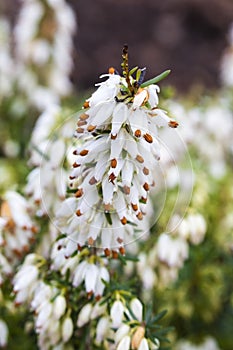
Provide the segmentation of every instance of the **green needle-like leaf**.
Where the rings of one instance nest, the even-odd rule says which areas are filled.
[[[167,70],[165,71],[159,75],[143,83],[141,86],[143,88],[153,84],[155,84],[162,80],[168,76],[170,74],[171,70]]]

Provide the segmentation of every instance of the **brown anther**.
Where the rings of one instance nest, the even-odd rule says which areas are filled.
[[[75,178],[75,176],[69,176],[70,181],[71,180],[74,180]],[[78,164],[77,166],[79,166]],[[71,185],[72,185],[72,184],[71,183]]]
[[[141,137],[141,130],[137,129],[134,133],[135,137],[137,137],[137,138]]]
[[[22,252],[21,251],[17,249],[13,249],[13,253],[18,257],[20,258],[22,256]]]
[[[83,105],[83,107],[84,109],[89,108],[89,101],[85,101]]]
[[[15,227],[15,223],[11,217],[9,220],[8,218],[8,220],[5,227],[8,229],[8,230],[13,231]]]
[[[109,183],[110,181],[113,185],[114,183],[114,179],[115,181],[116,177],[114,173],[111,173],[109,176],[108,181],[109,179]]]
[[[123,243],[123,239],[119,237],[118,236],[117,241],[119,244]]]
[[[34,202],[36,205],[40,205],[41,201],[40,199],[35,199]]]
[[[23,252],[26,253],[29,251],[29,246],[28,245],[24,245],[23,248]]]
[[[89,117],[89,115],[85,113],[84,113],[82,114],[81,114],[79,118],[81,119],[79,120],[87,120]]]
[[[90,299],[92,297],[93,293],[93,291],[89,291],[87,294],[87,299]]]
[[[123,225],[127,224],[127,220],[126,217],[122,217],[124,218],[120,218],[122,219],[120,220]]]
[[[78,216],[81,216],[82,214],[79,208],[76,212],[77,217]]]
[[[149,143],[152,143],[153,141],[153,137],[149,134],[147,133],[143,135],[144,139]]]
[[[80,164],[77,164],[75,161],[73,164],[73,168],[81,167],[80,166]],[[71,177],[70,178],[71,180]]]
[[[73,152],[73,155],[77,155],[78,153],[77,149],[76,151],[75,149]]]
[[[79,244],[77,246],[77,250],[80,251],[82,251],[83,247]]]
[[[138,154],[136,158],[136,159],[139,163],[143,163],[144,161],[143,157],[142,156]]]
[[[115,73],[115,69],[112,67],[111,66],[108,70],[109,74],[114,74]]]
[[[97,295],[96,297],[95,295],[95,299],[97,302],[101,299],[101,295]]]
[[[76,132],[79,133],[84,133],[84,129],[80,127],[76,129]]]
[[[83,150],[79,153],[81,157],[82,156],[86,156],[87,155],[89,151],[85,149]]]
[[[38,228],[36,226],[32,226],[31,228],[31,232],[35,234],[38,232]]]
[[[76,193],[75,192],[75,197],[78,198],[80,198],[83,194],[83,190],[82,189],[78,189]]]
[[[125,248],[123,247],[121,247],[120,246],[119,251],[121,254],[121,255],[125,255]]]
[[[149,191],[149,189],[150,187],[148,183],[144,183],[143,188],[146,190],[144,191]]]
[[[29,242],[32,244],[35,243],[36,240],[34,236],[29,238]]]
[[[112,250],[112,258],[114,259],[118,259],[118,252],[114,250]]]
[[[77,122],[77,126],[80,127],[85,125],[88,123],[84,120],[80,120]]]
[[[138,219],[138,220],[142,220],[143,218],[143,216],[142,212],[140,212],[136,215]]]
[[[111,160],[111,168],[116,168],[117,164],[117,160],[115,158]]]
[[[127,195],[131,194],[130,193],[130,187],[125,185],[123,188],[124,193]]]
[[[172,128],[177,128],[179,124],[177,123],[179,122],[173,121],[172,120],[168,122],[168,126]]]
[[[111,252],[108,248],[105,248],[104,251],[105,256],[108,257],[110,256]]]
[[[91,237],[89,237],[88,240],[88,245],[91,245],[91,247],[94,243],[94,239]]]
[[[22,228],[23,230],[27,230],[29,228],[25,225],[23,225]]]
[[[139,210],[138,209],[138,205],[136,204],[131,203],[132,209],[135,211]]]
[[[87,130],[88,132],[92,132],[96,127],[96,126],[90,124],[89,126],[88,124]]]
[[[149,175],[149,169],[145,167],[144,166],[143,171],[144,175]]]
[[[109,212],[111,208],[111,204],[109,202],[108,204],[104,204],[104,210],[105,212]]]
[[[113,135],[112,133],[111,135],[111,139],[114,140],[117,138],[117,134]]]
[[[154,180],[151,184],[152,188],[153,187],[155,186],[155,182]]]
[[[89,184],[92,185],[96,184],[97,182],[97,181],[94,176],[89,180]]]

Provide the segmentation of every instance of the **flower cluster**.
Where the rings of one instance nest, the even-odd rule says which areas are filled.
[[[150,249],[149,254],[140,253],[139,257],[140,257],[138,264],[138,272],[144,286],[145,290],[151,290],[156,285],[162,287],[166,286],[177,280],[179,271],[183,266],[185,261],[189,256],[189,243],[196,245],[200,244],[203,240],[207,229],[204,217],[198,213],[190,213],[183,219],[177,215],[173,216],[170,222],[171,233],[163,233],[159,236],[156,244]]]
[[[147,212],[147,202],[149,189],[154,186],[153,173],[156,168],[156,163],[160,157],[159,153],[158,128],[164,126],[175,128],[178,124],[167,116],[166,112],[158,108],[158,95],[159,87],[153,84],[143,85],[142,81],[146,70],[134,69],[130,72],[124,68],[122,77],[111,67],[109,74],[102,76],[107,78],[105,82],[98,84],[99,88],[84,104],[85,113],[80,114],[77,125],[76,136],[83,141],[73,152],[76,156],[71,175],[71,187],[75,195],[63,202],[60,209],[57,213],[57,226],[81,247],[86,244],[99,246],[103,248],[106,255],[110,255],[110,250],[114,254],[118,251],[124,254],[124,246],[134,240],[136,230],[142,235],[148,231],[148,227],[142,221]],[[127,53],[126,48],[122,58],[127,60]],[[123,61],[123,68],[128,66]],[[132,77],[136,70],[136,78]]]
[[[103,343],[108,349],[127,350],[131,349],[138,350],[152,350],[159,349],[160,343],[158,338],[150,333],[150,320],[144,321],[143,316],[145,311],[141,302],[138,298],[133,298],[127,303],[125,298],[116,291],[116,299],[112,301],[109,314],[106,303],[102,305],[98,303],[94,305],[90,303],[87,304],[80,310],[77,322],[78,328],[83,327],[93,320],[98,319],[96,327],[95,344],[99,346]],[[111,342],[108,343],[107,339],[111,339]]]
[[[73,253],[77,246],[72,240],[65,239],[61,239],[56,242],[53,246],[51,254],[52,263],[51,268],[52,270],[60,272],[62,276],[65,276],[69,270],[69,279],[73,286],[77,287],[84,284],[86,292],[89,298],[93,295],[98,299],[102,296],[104,291],[105,285],[104,283],[108,283],[110,279],[109,273],[106,267],[107,265],[107,259],[102,257],[95,252],[90,251],[87,249],[82,250],[80,253],[70,257],[70,249]]]
[[[23,0],[17,23],[14,31],[16,50],[17,72],[18,77],[17,81],[20,91],[24,92],[29,102],[33,105],[42,110],[51,104],[55,103],[59,103],[59,98],[70,93],[71,89],[71,84],[69,78],[69,74],[72,68],[72,35],[76,28],[74,12],[64,0],[58,0],[54,1],[48,0],[44,1],[38,0]]]
[[[72,118],[67,118],[66,113],[61,113],[61,108],[56,105],[52,105],[44,111],[38,119],[31,137],[31,151],[30,164],[35,167],[28,176],[28,180],[25,189],[25,193],[30,196],[37,209],[37,215],[53,215],[60,203],[65,198],[66,190],[68,184],[67,175],[65,170],[65,166],[68,166],[71,161],[67,155],[68,149],[71,146],[69,141],[73,134],[73,122]]]
[[[5,199],[1,205],[0,230],[0,285],[4,280],[4,276],[10,276],[14,268],[21,260],[25,254],[29,251],[32,244],[35,240],[35,234],[37,233],[38,229],[36,225],[32,220],[30,216],[30,209],[26,199],[16,192],[12,191],[8,191],[5,195]]]
[[[61,295],[59,289],[51,286],[41,281],[38,285],[34,292],[33,298],[31,302],[31,308],[35,314],[35,329],[38,336],[38,346],[42,349],[48,350],[52,347],[61,347],[68,342],[71,337],[73,333],[73,323],[71,318],[69,315],[70,311],[67,307],[67,303],[65,297]]]

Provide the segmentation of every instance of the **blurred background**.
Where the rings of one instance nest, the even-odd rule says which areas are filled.
[[[88,0],[70,0],[66,1],[71,5],[75,12],[78,24],[74,40],[74,58],[75,64],[71,77],[76,86],[81,90],[89,88],[97,81],[100,74],[106,72],[109,66],[118,67],[123,44],[128,43],[130,50],[130,64],[148,67],[147,77],[153,76],[166,69],[171,69],[173,73],[169,77],[169,83],[182,93],[189,91],[192,86],[203,86],[208,89],[220,87],[220,61],[224,50],[228,44],[228,33],[230,25],[233,21],[233,0],[166,0],[162,1],[146,0],[100,0],[96,1]],[[0,10],[8,16],[11,20],[15,22],[20,6],[20,0],[1,0]]]

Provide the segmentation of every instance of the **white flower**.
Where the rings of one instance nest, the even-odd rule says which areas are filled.
[[[23,264],[18,271],[14,277],[13,282],[13,286],[14,284],[13,290],[16,294],[15,303],[17,304],[21,304],[25,302],[30,302],[33,297],[33,295],[39,283],[38,276],[39,278],[39,271],[37,265],[38,257],[34,254],[28,254]]]
[[[123,304],[120,300],[115,300],[113,304],[110,311],[110,314],[112,322],[112,327],[115,328],[119,328],[122,323],[123,318],[123,314],[125,310],[125,308]]]
[[[60,295],[58,295],[55,300],[54,303],[53,310],[54,308],[53,312],[55,319],[60,319],[63,314],[65,313],[66,307],[66,300],[64,296]]]
[[[148,342],[146,338],[143,338],[140,343],[139,348],[138,346],[138,350],[149,350],[149,347]]]
[[[207,227],[206,222],[204,218],[201,214],[195,214],[191,215],[191,213],[187,218],[190,229],[190,239],[191,243],[196,245],[201,243],[203,241],[206,231]]]
[[[107,78],[84,104],[87,108],[84,113],[80,114],[75,135],[83,141],[83,143],[78,142],[74,153],[76,157],[70,177],[72,189],[77,189],[76,196],[76,208],[70,215],[66,214],[65,205],[62,205],[57,214],[57,226],[81,247],[90,242],[103,248],[106,255],[113,254],[117,251],[124,253],[124,244],[131,241],[136,232],[127,224],[133,221],[144,234],[148,227],[144,219],[144,224],[141,223],[149,208],[146,204],[150,187],[154,185],[153,171],[160,156],[159,145],[157,134],[157,129],[162,126],[176,127],[177,123],[169,118],[164,111],[157,108],[159,88],[156,86],[140,89],[134,94],[127,92],[128,84],[125,79],[116,74],[106,74]],[[145,105],[148,99],[151,107]]]
[[[186,241],[178,237],[179,238],[173,238],[167,234],[163,232],[159,237],[157,244],[157,248],[158,256],[159,260],[168,264],[168,266],[173,267],[179,267],[183,266],[183,262],[188,258],[188,245]]]
[[[117,330],[115,334],[115,337],[114,338],[117,345],[123,338],[128,335],[130,331],[130,327],[127,324],[123,323]]]
[[[136,298],[133,298],[130,303],[130,307],[133,313],[133,314],[139,322],[142,322],[143,312],[143,306],[140,300]]]
[[[124,337],[123,337],[119,343],[117,347],[117,350],[129,350],[130,348],[130,342],[131,340],[129,336],[128,335]]]
[[[7,325],[4,321],[0,319],[0,347],[2,347],[3,348],[7,346],[8,337],[9,331]]]
[[[16,77],[20,87],[27,97],[31,104],[42,110],[52,103],[59,103],[60,96],[65,96],[71,92],[72,85],[69,79],[69,74],[73,65],[70,53],[72,49],[72,39],[76,26],[74,13],[67,3],[63,0],[55,6],[52,1],[46,0],[44,3],[38,0],[32,1],[28,0],[23,2],[18,18],[15,29],[15,35],[16,57],[17,62]],[[25,76],[31,76],[31,79],[27,79],[28,84],[21,84]],[[48,23],[48,15],[50,19]]]
[[[91,314],[93,309],[93,307],[91,303],[87,303],[87,304],[83,306],[79,313],[77,323],[77,325],[79,328],[84,326],[84,325],[90,321]]]
[[[64,321],[63,320],[62,329],[62,339],[65,344],[71,337],[73,333],[73,323],[71,318],[70,317],[66,317]]]
[[[101,344],[105,338],[109,330],[110,323],[109,318],[110,317],[104,316],[106,317],[101,317],[97,324],[96,329],[96,338],[95,340],[96,344]]]
[[[76,287],[80,285],[83,281],[85,284],[85,288],[87,293],[89,294],[93,294],[96,296],[101,296],[103,293],[105,286],[102,280],[109,282],[109,273],[107,269],[103,266],[96,265],[91,263],[88,263],[87,261],[83,261],[77,265],[74,269],[72,276],[73,284]]]

